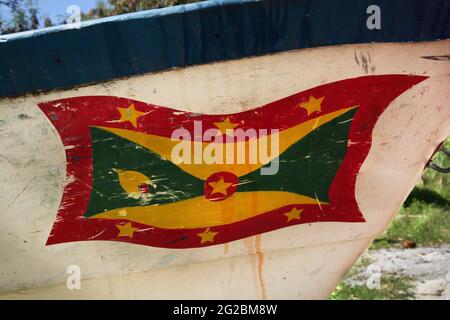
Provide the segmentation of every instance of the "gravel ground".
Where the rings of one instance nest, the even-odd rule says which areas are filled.
[[[349,285],[356,285],[367,284],[367,279],[371,283],[376,283],[376,279],[383,276],[383,274],[392,274],[411,277],[415,286],[414,292],[415,298],[420,300],[427,299],[441,299],[450,300],[450,243],[439,247],[423,247],[412,249],[388,249],[372,250],[365,253],[364,258],[368,258],[370,264],[359,272],[346,280]]]

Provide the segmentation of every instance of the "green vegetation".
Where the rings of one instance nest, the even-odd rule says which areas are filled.
[[[104,17],[135,12],[146,10],[190,3],[197,2],[201,0],[112,0],[104,1],[100,0],[96,2],[96,6],[84,15],[82,16],[85,20]]]
[[[386,232],[373,242],[370,249],[377,249],[399,244],[403,240],[410,240],[419,245],[436,245],[450,242],[450,205],[443,206],[432,203],[431,204],[415,200],[407,207],[403,207]]]
[[[3,6],[9,8],[12,16],[10,21],[4,21],[0,15],[0,34],[5,34],[38,29],[39,27],[39,22],[37,5],[35,0],[0,0],[0,6]],[[51,22],[48,17],[42,17],[45,25],[51,25]]]
[[[414,298],[413,291],[412,279],[408,277],[395,275],[383,275],[381,279],[381,287],[378,289],[369,289],[365,284],[359,285],[351,286],[344,282],[339,285],[329,298],[332,300],[405,300]]]

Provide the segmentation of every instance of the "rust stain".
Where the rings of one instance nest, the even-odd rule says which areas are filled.
[[[247,250],[247,254],[252,256],[251,264],[253,279],[256,285],[255,287],[259,288],[258,292],[262,300],[266,300],[266,291],[263,276],[263,264],[264,256],[261,250],[261,235],[256,235],[256,236],[249,238],[244,239],[244,244]],[[253,195],[251,205],[255,210],[258,206],[258,200],[256,196]]]
[[[258,278],[261,297],[264,300],[266,300],[266,292],[263,275],[263,265],[264,257],[262,252],[261,251],[261,235],[257,235],[255,238],[255,249],[258,262]]]
[[[259,281],[256,272],[258,269],[257,263],[257,259],[255,253],[255,242],[254,242],[252,237],[243,239],[243,240],[247,253],[247,255],[251,257],[250,261],[251,265],[251,269],[252,273],[253,281],[255,284],[255,289],[260,286],[259,285]]]

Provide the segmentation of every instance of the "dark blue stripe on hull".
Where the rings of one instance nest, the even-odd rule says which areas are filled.
[[[0,97],[14,96],[26,93],[71,87],[174,68],[261,55],[295,49],[344,44],[382,42],[427,41],[450,38],[450,0],[444,0],[294,0],[252,1],[233,0],[229,1],[211,1],[126,15],[86,22],[81,29],[68,30],[58,27],[32,32],[0,37]],[[382,30],[370,30],[366,28],[366,7],[375,3],[381,8]]]

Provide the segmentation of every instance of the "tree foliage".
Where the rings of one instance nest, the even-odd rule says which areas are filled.
[[[38,29],[40,26],[39,10],[37,5],[36,0],[0,0],[0,5],[8,8],[11,13],[11,17],[10,21],[6,22],[0,16],[0,34],[12,33]],[[51,26],[52,24],[51,20],[45,16],[45,26]]]
[[[123,14],[146,10],[165,7],[196,2],[201,0],[109,0],[106,2],[102,0],[96,2],[96,6],[83,16],[84,19],[92,19]]]
[[[0,0],[0,5],[3,5],[12,9],[14,9],[18,7],[22,1],[23,0]]]
[[[42,17],[39,12],[38,5],[38,0],[0,0],[0,5],[8,8],[11,13],[11,19],[7,22],[0,17],[0,34],[12,33],[37,29],[41,27],[48,27],[54,25],[49,17]],[[82,20],[87,20],[117,15],[158,8],[176,5],[196,2],[201,0],[106,0],[101,0],[96,3],[94,8],[82,14]],[[60,18],[59,24],[65,23],[64,18]]]
[[[108,15],[116,15],[146,10],[171,6],[183,4],[190,3],[198,1],[199,0],[109,0],[107,5],[101,1],[97,2],[97,6],[106,6],[109,10]]]

